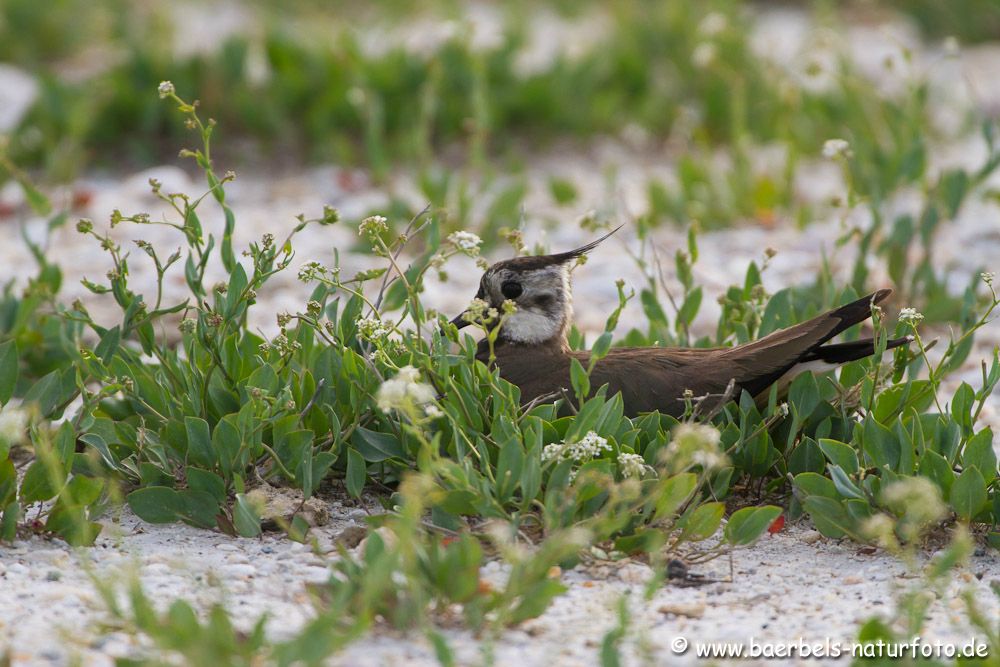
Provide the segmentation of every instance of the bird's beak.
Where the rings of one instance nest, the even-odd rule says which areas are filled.
[[[451,324],[457,327],[459,330],[469,325],[471,323],[464,319],[467,311],[463,311],[463,312],[449,322]]]

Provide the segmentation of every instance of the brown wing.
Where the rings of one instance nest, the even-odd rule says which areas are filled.
[[[615,348],[597,364],[591,377],[591,383],[595,388],[609,383],[609,396],[621,391],[628,414],[655,410],[674,415],[683,412],[684,404],[681,399],[685,390],[690,389],[695,396],[724,393],[730,381],[735,380],[738,392],[743,389],[757,396],[800,362],[822,357],[821,346],[840,333],[870,316],[872,303],[877,303],[889,296],[892,290],[881,290],[873,294],[799,324],[772,333],[759,340],[731,348],[698,349],[680,348]]]

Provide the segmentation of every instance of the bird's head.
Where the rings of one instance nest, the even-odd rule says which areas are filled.
[[[570,269],[574,262],[617,231],[619,227],[597,240],[570,251],[547,255],[519,257],[498,262],[489,267],[482,276],[475,298],[485,303],[486,307],[502,312],[503,303],[509,299],[517,309],[503,321],[498,338],[511,343],[534,345],[564,339],[572,319],[572,297],[570,281]],[[469,325],[466,311],[451,321],[459,328]]]

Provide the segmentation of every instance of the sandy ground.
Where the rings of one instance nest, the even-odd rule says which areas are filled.
[[[664,586],[648,601],[643,599],[644,582],[652,573],[646,565],[634,562],[595,564],[565,572],[561,577],[570,588],[546,613],[488,643],[465,632],[444,631],[460,665],[480,664],[485,651],[492,650],[498,665],[549,666],[595,664],[602,636],[615,625],[618,601],[626,595],[633,619],[622,650],[628,664],[694,664],[697,642],[732,642],[736,645],[817,643],[839,648],[847,657],[860,620],[892,611],[896,594],[919,584],[896,558],[883,553],[869,554],[852,542],[825,539],[802,523],[765,537],[756,545],[692,570],[718,581],[697,587]],[[263,612],[269,614],[268,631],[275,639],[288,636],[312,615],[304,586],[327,579],[326,559],[307,547],[270,534],[258,539],[237,539],[181,525],[148,526],[126,511],[106,523],[105,532],[92,549],[71,550],[61,542],[35,538],[0,548],[0,647],[8,647],[15,664],[111,664],[114,657],[142,655],[144,648],[123,632],[99,630],[109,619],[89,577],[125,584],[138,575],[150,597],[163,606],[179,595],[203,608],[223,600],[240,628],[249,629]],[[988,618],[1000,613],[988,585],[1000,577],[1000,558],[994,550],[979,550],[948,590],[934,603],[926,639],[963,645],[975,636],[962,623],[960,591],[974,590]],[[334,658],[333,665],[436,665],[433,650],[423,638],[380,629]],[[327,551],[340,530],[364,518],[364,509],[333,505],[334,521],[315,532],[321,551]],[[685,653],[675,650],[681,637],[689,643]],[[497,576],[499,567],[487,567],[484,576]]]
[[[891,611],[896,591],[916,584],[896,559],[882,553],[867,554],[852,543],[826,540],[802,522],[732,556],[733,580],[692,588],[664,587],[648,603],[640,597],[649,569],[639,563],[573,570],[562,575],[571,588],[541,617],[504,634],[493,647],[498,665],[593,665],[602,635],[614,625],[617,600],[628,593],[634,621],[625,648],[627,664],[692,664],[694,643],[714,640],[847,641],[856,635],[858,620]],[[221,599],[245,627],[265,611],[270,614],[269,632],[277,639],[295,631],[310,615],[304,585],[327,578],[326,559],[275,535],[247,541],[183,526],[149,526],[124,510],[105,519],[106,529],[95,548],[73,551],[60,542],[37,538],[0,546],[0,652],[8,647],[16,664],[110,664],[113,656],[133,655],[140,650],[125,633],[98,631],[105,612],[88,577],[125,581],[137,573],[149,593],[164,604],[181,595],[203,608]],[[527,239],[559,250],[583,243],[591,237],[572,223],[591,208],[624,222],[644,210],[643,188],[648,177],[673,178],[672,154],[638,142],[607,137],[586,148],[562,149],[527,160],[531,193],[525,203]],[[763,278],[769,291],[812,280],[825,257],[842,277],[854,261],[850,249],[837,249],[835,240],[849,227],[867,220],[822,207],[822,214],[804,230],[780,219],[774,227],[747,225],[702,235],[695,277],[707,292],[695,329],[712,331],[719,312],[715,299],[728,285],[741,282],[747,265],[769,247],[779,250]],[[238,221],[237,250],[268,232],[282,239],[300,214],[317,215],[324,204],[336,205],[351,222],[386,205],[385,187],[371,185],[363,174],[328,165],[285,175],[244,173],[240,165],[219,165],[240,172],[229,193]],[[962,61],[945,59],[939,47],[916,49],[912,67],[934,78],[938,96],[951,102],[938,110],[939,125],[953,128],[969,104],[991,114],[1000,107],[991,79],[1000,64],[1000,52],[989,46],[967,51]],[[979,270],[1000,270],[1000,229],[996,205],[976,198],[937,240],[937,261],[957,289]],[[310,259],[331,263],[334,248],[341,248],[345,272],[372,266],[369,254],[348,251],[359,242],[355,228],[346,223],[301,234],[294,266],[263,292],[253,320],[264,331],[273,332],[276,312],[301,309],[309,290],[295,279],[296,267]],[[112,209],[161,215],[146,180],[155,175],[168,191],[200,192],[201,185],[175,167],[160,167],[132,175],[87,175],[62,194],[85,193],[87,203],[74,212],[104,226]],[[637,249],[634,231],[626,227],[575,274],[577,324],[586,331],[599,331],[616,301],[615,278],[640,288],[645,278],[626,257],[625,248]],[[957,591],[974,587],[994,618],[1000,612],[987,584],[1000,577],[1000,561],[995,551],[981,551],[935,606],[927,637],[959,642],[969,640],[969,630],[961,626]],[[96,244],[81,240],[71,224],[54,233],[50,256],[67,271],[65,298],[83,297],[101,318],[112,317],[78,284],[78,278],[102,279],[110,264]],[[339,665],[437,664],[425,640],[379,631],[335,658]],[[806,63],[799,55],[816,46],[812,29],[797,12],[774,11],[758,20],[758,48],[783,63]],[[913,30],[900,26],[850,28],[845,39],[861,65],[874,77],[885,77],[885,49],[915,45]],[[426,303],[450,315],[462,310],[474,292],[479,274],[470,260],[457,259],[449,267],[450,283],[428,282]],[[797,181],[799,198],[819,204],[844,191],[836,169],[819,159],[803,163]],[[934,152],[935,167],[979,164],[983,150],[979,141],[956,140]],[[32,270],[30,256],[20,243],[0,245],[0,279],[26,280]],[[979,382],[979,363],[1000,340],[1000,328],[995,323],[982,331],[976,351],[952,381]],[[343,528],[363,519],[364,509],[332,502],[331,523],[316,532],[325,549]],[[545,179],[553,174],[574,180],[583,197],[570,208],[558,208],[545,193]],[[30,86],[17,71],[0,70],[0,99],[8,110],[22,104]],[[165,228],[121,226],[114,233],[125,242],[138,237],[170,249],[180,244],[177,236]],[[675,284],[669,259],[685,243],[682,230],[662,227],[653,233],[654,244],[666,261],[666,281]],[[479,663],[484,645],[466,633],[446,633],[462,665]],[[410,176],[398,173],[388,188],[422,207]],[[0,209],[23,210],[21,193],[12,185],[0,191]],[[133,250],[134,283],[148,286],[152,268]],[[701,568],[708,577],[728,580],[731,562],[725,558]],[[44,221],[17,215],[6,223],[24,222],[34,238],[43,237]],[[622,327],[642,326],[642,311],[633,303],[622,317]],[[919,201],[913,194],[900,196],[892,212],[912,211]],[[207,227],[219,230],[221,217],[211,206],[202,215]],[[986,424],[1000,424],[996,399],[983,411]],[[168,297],[184,293],[180,274],[167,285]],[[671,649],[681,636],[693,647],[680,656]],[[596,165],[613,166],[617,177],[611,185]],[[761,146],[762,169],[773,150]],[[885,278],[874,265],[873,283]],[[5,115],[0,128],[13,124]]]

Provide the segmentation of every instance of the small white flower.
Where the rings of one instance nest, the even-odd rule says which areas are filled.
[[[362,317],[355,321],[359,336],[368,341],[377,341],[387,336],[392,332],[392,328],[384,323],[378,317]]]
[[[709,424],[682,423],[674,429],[671,441],[661,454],[661,459],[674,471],[684,470],[693,465],[701,466],[706,472],[724,467],[728,462],[726,456],[719,449],[721,434],[719,430]]]
[[[565,456],[579,462],[585,462],[590,460],[599,455],[603,451],[610,451],[611,447],[608,443],[606,439],[600,436],[595,431],[589,431],[582,439],[574,443],[565,443]]]
[[[429,404],[424,407],[424,412],[426,416],[433,419],[441,417],[445,414],[437,405],[433,404]]]
[[[698,44],[692,52],[691,61],[698,69],[704,69],[708,67],[715,61],[717,53],[716,47],[713,43],[707,42],[703,42]]]
[[[908,539],[914,539],[926,527],[942,519],[947,513],[940,487],[926,477],[903,477],[883,488],[880,497],[881,502],[901,519],[901,535]]]
[[[850,145],[846,140],[835,138],[824,141],[822,152],[823,157],[830,159],[834,159],[844,157],[844,158],[852,156]]]
[[[578,463],[584,463],[591,460],[603,451],[611,451],[611,447],[605,438],[590,430],[583,438],[575,442],[565,442],[544,446],[541,457],[543,462],[565,460],[572,460]]]
[[[387,380],[380,386],[376,394],[377,406],[384,411],[398,410],[407,408],[414,405],[423,406],[433,401],[435,397],[435,392],[432,386],[420,381],[419,371],[410,365],[401,368],[395,377]]]
[[[646,464],[644,459],[640,454],[626,453],[621,453],[617,458],[623,477],[627,478],[636,477],[642,477],[642,475],[652,468]]]
[[[711,12],[705,16],[699,24],[698,29],[699,33],[707,37],[713,37],[725,31],[728,26],[728,22],[726,16],[719,12]]]
[[[359,235],[371,237],[375,237],[388,230],[387,218],[380,215],[375,215],[364,218],[359,224]]]
[[[995,272],[981,272],[981,278],[986,285],[990,285],[994,282],[995,276]]]
[[[542,462],[547,462],[555,460],[560,460],[562,457],[563,451],[565,447],[561,442],[557,444],[550,444],[545,446],[541,454],[541,458]]]
[[[4,451],[14,445],[19,444],[25,440],[29,419],[28,411],[8,405],[0,411],[0,451]]]
[[[303,282],[312,282],[322,277],[324,277],[330,272],[327,268],[317,261],[309,261],[301,266],[298,273],[298,279]]]
[[[458,231],[451,233],[448,237],[448,242],[454,246],[461,252],[471,257],[475,257],[479,254],[482,241],[480,237],[473,233],[465,231]]]
[[[489,322],[497,313],[495,308],[491,308],[488,302],[479,298],[474,298],[465,311],[462,316],[464,321],[474,324],[485,322]]]
[[[899,321],[905,324],[909,324],[914,326],[922,320],[925,317],[914,308],[904,308],[900,310]]]
[[[726,460],[717,452],[706,450],[700,450],[692,453],[691,459],[692,463],[700,466],[707,471],[714,470],[725,466]]]
[[[169,81],[162,81],[158,86],[159,97],[163,99],[175,93],[175,88],[173,83]]]

